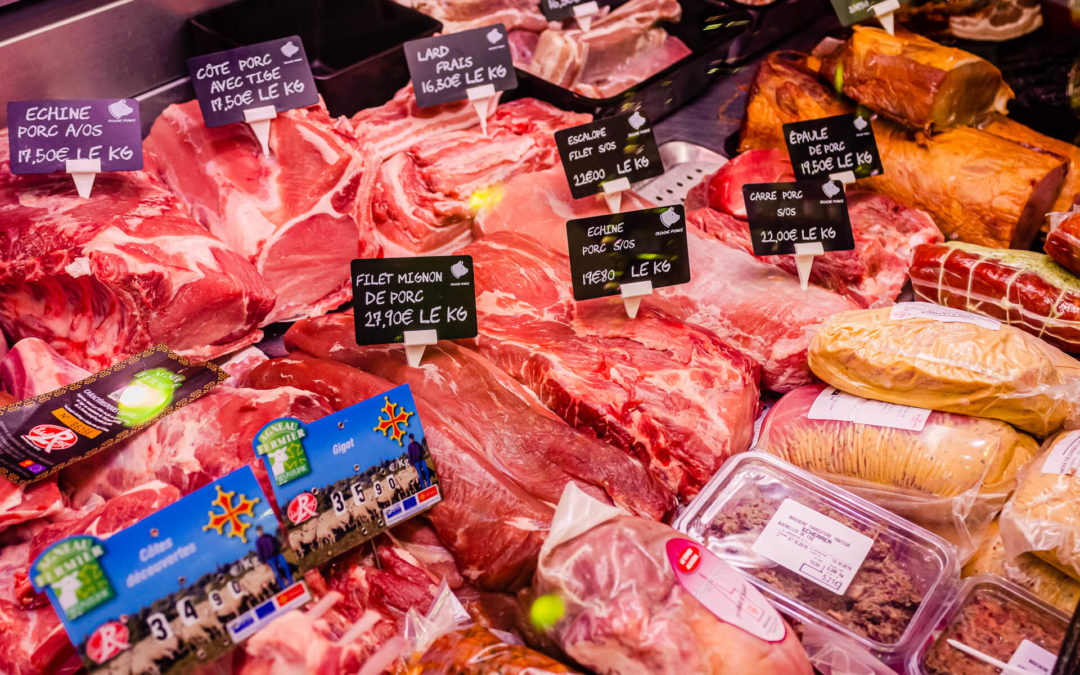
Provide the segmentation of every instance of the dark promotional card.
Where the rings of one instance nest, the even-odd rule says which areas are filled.
[[[14,174],[52,173],[66,170],[67,160],[100,160],[102,171],[133,171],[143,169],[142,141],[139,104],[135,99],[77,99],[73,100],[40,100],[12,101],[7,104],[9,138],[10,170]]]
[[[574,299],[583,300],[619,294],[623,284],[649,280],[654,288],[686,283],[690,281],[686,224],[684,207],[677,205],[567,221],[567,232]]]
[[[488,90],[480,92],[483,97],[518,87],[506,27],[501,23],[464,31],[406,42],[404,48],[417,102],[423,108],[469,98],[469,90],[483,88]]]
[[[598,9],[596,0],[540,0],[540,6],[541,12],[548,21],[560,21],[575,17],[575,8],[578,6],[591,4],[594,14]]]
[[[747,184],[743,188],[754,254],[760,256],[795,253],[795,243],[821,242],[824,251],[852,250],[854,245],[843,185],[837,181],[800,181],[802,182]]]
[[[648,119],[640,110],[554,132],[555,140],[573,198],[580,199],[604,192],[604,183],[625,179],[625,190],[632,183],[663,174],[664,169],[655,138]]]
[[[244,110],[273,106],[278,113],[291,109],[315,105],[318,101],[318,93],[302,42],[297,35],[188,59],[188,68],[206,126],[212,128],[246,120]]]
[[[477,333],[476,301],[472,257],[460,255],[370,259],[357,259],[352,262],[353,303],[357,343],[361,345],[400,343],[404,341],[404,331],[436,330],[439,339],[459,339],[475,337]]]
[[[875,17],[879,13],[895,12],[907,0],[831,0],[834,9],[843,26],[848,26]]]
[[[852,114],[847,114],[813,120],[783,124],[783,131],[796,180],[827,179],[836,174],[851,171],[855,178],[864,178],[882,173],[882,165],[869,117]]]
[[[0,410],[0,474],[13,482],[24,483],[39,480],[72,463],[90,456],[144,428],[156,420],[199,398],[228,376],[213,363],[196,364],[171,352],[162,344],[147,351],[71,385],[63,387],[37,397],[20,401]]]

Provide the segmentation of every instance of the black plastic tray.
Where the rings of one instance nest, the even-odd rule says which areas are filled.
[[[542,79],[518,68],[519,88],[512,93],[513,97],[530,96],[546,101],[563,109],[605,117],[642,108],[653,124],[700,95],[712,81],[723,74],[722,66],[729,61],[732,44],[736,38],[751,28],[754,18],[745,8],[707,0],[679,0],[682,7],[682,17],[678,23],[666,25],[667,31],[684,42],[693,51],[690,55],[617,95],[603,99],[587,97]]]
[[[385,104],[410,79],[402,45],[406,41],[430,36],[442,29],[440,21],[389,0],[242,0],[200,14],[189,20],[193,54],[198,55],[298,34],[304,44],[318,89],[332,115],[350,115],[361,109]]]
[[[754,6],[743,5],[732,0],[714,0],[722,4],[741,7],[752,16],[750,29],[734,40],[728,58],[728,64],[739,64],[751,59],[767,50],[779,42],[817,22],[824,15],[833,13],[832,5],[826,0],[778,0],[768,5]]]

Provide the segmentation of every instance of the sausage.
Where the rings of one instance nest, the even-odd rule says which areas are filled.
[[[1075,273],[1080,274],[1080,212],[1075,212],[1055,222],[1051,226],[1045,242],[1044,249],[1047,255],[1060,265]]]

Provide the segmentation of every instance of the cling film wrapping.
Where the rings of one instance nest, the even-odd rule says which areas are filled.
[[[1036,556],[1029,553],[1011,556],[1006,553],[1000,531],[999,523],[995,520],[987,530],[984,541],[974,555],[963,568],[963,576],[968,577],[984,574],[992,574],[1006,578],[1023,587],[1044,601],[1066,613],[1072,613],[1080,600],[1080,582],[1065,574]]]
[[[1002,512],[1000,522],[1001,535],[1005,553],[1011,557],[1029,553],[1049,563],[1071,577],[1080,580],[1080,474],[1080,432],[1065,432],[1048,439],[1043,446],[1043,452],[1030,463],[1020,475],[1015,493]]]
[[[1021,330],[981,316],[925,303],[903,303],[889,308],[853,311],[836,314],[820,326],[808,350],[809,365],[816,376],[844,392],[880,401],[1001,420],[1042,439],[1075,422],[1080,398],[1080,363],[1062,351]]]
[[[1000,421],[879,403],[853,397],[818,383],[790,391],[773,406],[763,424],[757,447],[856,493],[947,538],[959,548],[963,559],[973,553],[986,529],[1012,492],[1018,469],[1038,452],[1038,444],[1029,436]],[[838,414],[822,413],[824,401],[832,403]]]

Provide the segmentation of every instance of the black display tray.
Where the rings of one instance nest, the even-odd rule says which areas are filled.
[[[824,16],[833,14],[833,9],[828,0],[778,0],[768,5],[754,6],[743,5],[732,0],[714,0],[724,4],[741,7],[751,15],[751,24],[748,30],[733,41],[727,62],[732,65],[740,64],[761,54],[781,41],[815,23]]]
[[[678,23],[665,25],[667,31],[684,42],[692,53],[636,85],[608,98],[591,98],[549,82],[518,68],[519,88],[513,93],[514,97],[529,96],[544,100],[562,109],[605,117],[642,108],[651,121],[655,123],[700,95],[722,72],[722,66],[729,61],[733,41],[752,27],[753,17],[745,8],[707,0],[679,0],[683,15]]]
[[[431,36],[442,29],[440,21],[388,0],[242,0],[199,14],[188,21],[194,55],[203,54],[293,35],[301,37],[310,62],[317,87],[332,115],[351,115],[361,109],[382,105],[408,83],[409,75],[402,44],[406,41]]]

